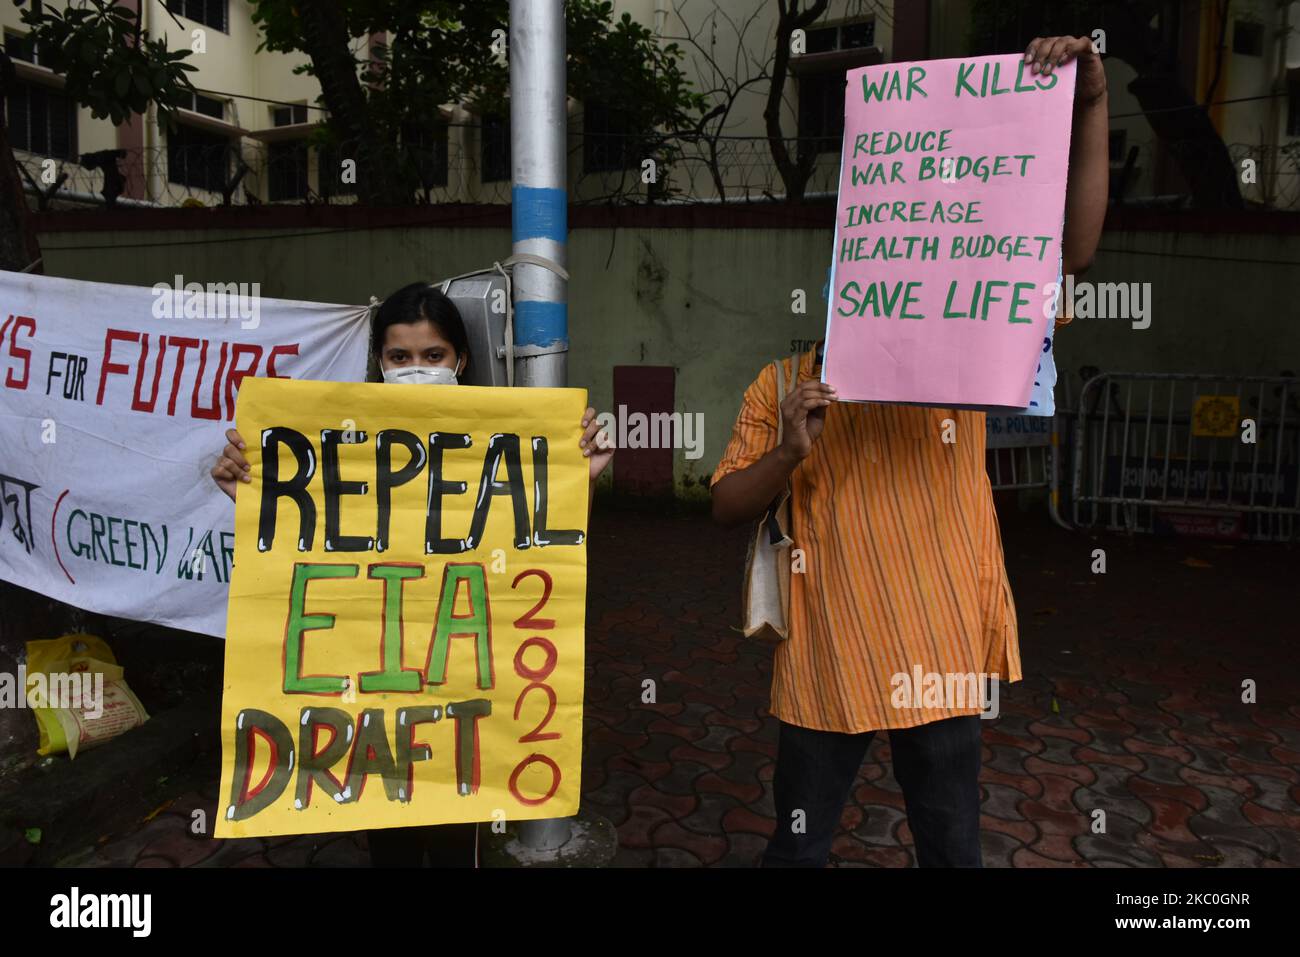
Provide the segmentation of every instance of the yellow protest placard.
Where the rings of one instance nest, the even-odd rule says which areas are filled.
[[[223,763],[217,837],[266,836],[443,823],[559,817],[575,814],[579,804],[589,466],[578,448],[586,391],[306,382],[249,377],[241,386],[236,419],[253,477],[237,494],[235,564],[230,590],[222,715]]]

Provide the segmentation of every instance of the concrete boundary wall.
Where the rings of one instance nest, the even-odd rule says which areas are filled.
[[[613,369],[617,366],[669,367],[672,409],[702,418],[703,438],[693,458],[680,448],[671,456],[675,493],[701,497],[730,433],[742,392],[765,363],[821,336],[826,318],[822,293],[831,254],[831,205],[573,209],[570,213],[570,385],[588,387],[595,407],[614,411]],[[260,282],[263,295],[321,301],[362,303],[420,277],[434,280],[488,265],[510,253],[508,208],[466,206],[381,210],[340,207],[51,213],[37,216],[47,275],[149,286],[181,274],[187,282]],[[1108,371],[1205,372],[1269,375],[1300,369],[1300,215],[1263,213],[1216,216],[1125,211],[1111,216],[1094,266],[1083,280],[1121,285],[1100,293],[1114,304],[1122,291],[1149,307],[1148,318],[1078,318],[1058,335],[1058,362],[1077,395],[1080,368],[1095,366]],[[807,313],[792,312],[797,290],[804,290]]]

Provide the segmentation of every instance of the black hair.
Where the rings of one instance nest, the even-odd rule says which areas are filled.
[[[391,326],[429,321],[465,361],[459,377],[464,379],[471,361],[467,335],[463,321],[455,305],[437,286],[422,281],[410,283],[387,296],[374,315],[371,322],[371,353],[377,364],[380,359],[387,330]]]

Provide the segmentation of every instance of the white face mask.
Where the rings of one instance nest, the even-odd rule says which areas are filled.
[[[383,379],[385,383],[442,385],[458,385],[455,369],[443,366],[408,366],[406,367],[383,370]]]

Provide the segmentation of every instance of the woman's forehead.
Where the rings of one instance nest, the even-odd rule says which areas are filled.
[[[402,323],[389,326],[385,332],[384,348],[400,348],[415,351],[438,347],[451,350],[451,345],[441,334],[435,325],[428,320],[422,320],[412,323]]]

